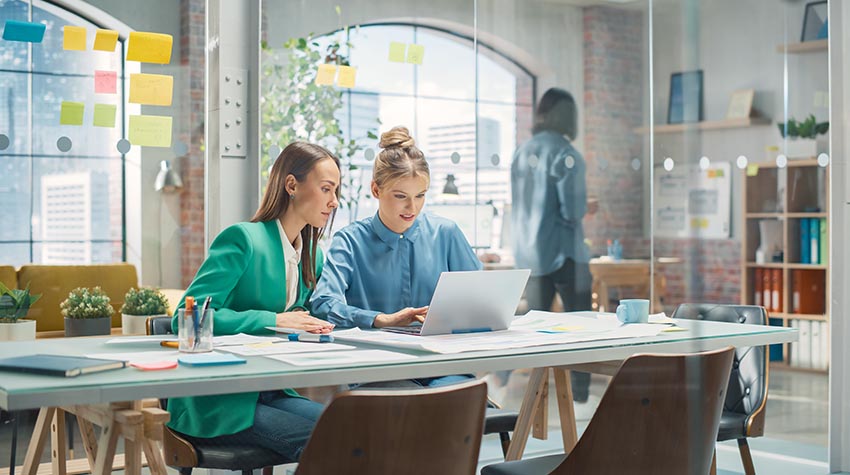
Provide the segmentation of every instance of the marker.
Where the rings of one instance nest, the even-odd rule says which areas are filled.
[[[161,341],[160,344],[163,347],[175,348],[179,348],[179,342],[177,341]]]
[[[311,342],[322,343],[329,343],[334,341],[334,337],[332,335],[324,334],[302,333],[295,333],[287,335],[289,341]]]

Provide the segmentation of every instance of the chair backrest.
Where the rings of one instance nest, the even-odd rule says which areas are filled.
[[[356,390],[338,394],[321,416],[301,456],[296,475],[325,474],[438,474],[445,475],[456,474],[471,475],[475,473],[482,435],[486,401],[486,383],[475,380],[436,388],[409,390]]]
[[[147,318],[145,323],[146,335],[164,335],[173,334],[172,329],[172,317],[168,316],[152,316]]]
[[[704,475],[709,472],[719,425],[720,416],[734,349],[729,347],[718,351],[687,355],[636,355],[626,360],[612,380],[587,428],[573,450],[553,474],[591,473],[601,475],[628,473],[655,474]]]
[[[726,399],[724,403],[724,411],[747,415],[751,419],[748,423],[748,436],[763,435],[765,407],[766,403],[769,373],[768,349],[764,345],[755,347],[745,347],[736,349],[729,381]],[[678,318],[759,325],[768,325],[768,316],[766,310],[759,306],[707,304],[680,304],[674,312],[672,318]]]

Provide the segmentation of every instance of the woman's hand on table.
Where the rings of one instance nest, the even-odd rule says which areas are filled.
[[[313,317],[306,311],[290,311],[276,314],[276,327],[282,327],[303,330],[312,333],[325,334],[330,333],[333,329],[335,325],[326,321]]]

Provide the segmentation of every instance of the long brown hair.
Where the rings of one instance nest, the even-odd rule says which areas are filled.
[[[402,126],[396,126],[381,135],[379,146],[383,149],[379,154],[373,169],[373,181],[381,188],[388,184],[405,177],[421,176],[430,181],[430,170],[423,153],[415,145],[415,141],[410,135],[408,129]]]
[[[331,158],[339,169],[340,167],[339,159],[332,153],[324,147],[310,143],[297,141],[288,145],[280,154],[273,165],[269,175],[268,185],[257,211],[250,221],[255,222],[264,222],[278,219],[288,210],[291,198],[285,188],[285,178],[292,174],[298,182],[303,182],[307,176],[320,161]],[[308,288],[313,289],[316,283],[315,267],[317,243],[327,229],[331,228],[336,211],[334,208],[325,227],[318,228],[308,224],[301,231],[302,244],[301,259],[301,267],[302,277]],[[336,193],[338,199],[340,191],[338,187]]]

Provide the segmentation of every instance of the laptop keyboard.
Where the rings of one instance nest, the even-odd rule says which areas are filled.
[[[394,327],[385,327],[380,330],[398,333],[413,335],[417,335],[417,336],[421,334],[422,327],[423,326],[419,325],[414,326]]]

